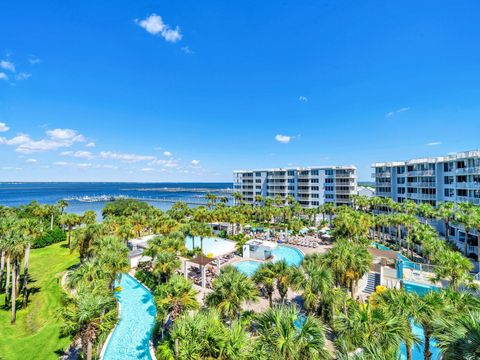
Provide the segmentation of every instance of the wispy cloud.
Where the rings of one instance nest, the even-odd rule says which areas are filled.
[[[195,160],[195,159],[191,161],[191,165],[196,166],[197,166],[201,163],[200,162],[199,160]]]
[[[88,151],[65,151],[60,153],[61,156],[68,156],[77,158],[88,159],[92,159],[96,157],[90,152]]]
[[[403,107],[396,110],[392,111],[391,111],[386,114],[386,117],[391,117],[395,115],[396,114],[397,114],[408,111],[409,110],[411,109],[408,107]]]
[[[104,159],[118,160],[124,162],[132,163],[134,162],[149,161],[156,160],[154,156],[145,155],[141,155],[129,153],[114,152],[108,151],[104,151],[100,152],[100,157]]]
[[[165,157],[171,157],[172,155],[173,154],[169,151],[164,151],[163,154]]]
[[[28,163],[36,163],[37,161],[37,160],[33,158],[30,158],[25,161]]]
[[[283,144],[288,144],[291,140],[295,138],[294,136],[285,135],[279,134],[278,133],[275,137],[275,140]]]
[[[298,100],[301,102],[308,102],[308,98],[305,96],[299,96]]]
[[[19,73],[15,76],[15,80],[19,80],[20,81],[29,79],[32,75],[33,74],[25,72],[21,72]]]
[[[163,37],[165,41],[174,43],[182,39],[183,36],[179,27],[172,28],[167,24],[165,24],[161,16],[154,13],[142,20],[135,19],[135,23],[136,23],[150,34]]]
[[[38,57],[31,55],[33,56],[30,56],[28,60],[30,64],[37,64],[41,62],[41,58],[40,60]]]
[[[441,142],[437,141],[432,141],[434,142],[430,142],[424,145],[428,146],[437,146],[442,144]]]
[[[194,51],[189,48],[191,47],[187,46],[183,46],[185,47],[181,47],[181,51],[188,55],[194,54]]]
[[[96,146],[95,142],[90,142],[86,144],[85,143],[85,147],[92,148]]]
[[[6,132],[10,129],[9,128],[6,123],[0,122],[0,132]]]
[[[13,72],[17,71],[16,70],[14,63],[10,61],[6,60],[0,60],[0,68]]]
[[[0,72],[0,80],[7,80],[9,79],[7,74],[4,72]]]

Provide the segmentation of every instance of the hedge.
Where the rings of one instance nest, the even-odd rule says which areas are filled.
[[[52,230],[48,230],[32,244],[32,248],[42,248],[49,245],[56,243],[61,242],[66,240],[66,233],[65,233],[59,228],[55,228]]]

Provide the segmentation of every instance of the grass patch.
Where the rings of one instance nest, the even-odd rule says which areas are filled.
[[[70,338],[60,338],[61,321],[58,319],[57,312],[61,305],[63,290],[61,286],[61,278],[64,271],[79,261],[77,253],[71,254],[62,242],[44,248],[31,250],[29,271],[30,275],[30,282],[29,287],[32,291],[29,297],[29,303],[26,309],[20,309],[17,313],[16,325],[10,325],[11,312],[3,307],[5,300],[5,293],[0,294],[0,358],[7,360],[22,359],[58,359],[59,353],[67,347],[70,342]],[[20,305],[22,297],[20,296],[17,303]]]

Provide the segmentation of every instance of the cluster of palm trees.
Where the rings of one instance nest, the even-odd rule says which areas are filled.
[[[55,205],[40,205],[37,201],[18,208],[0,207],[0,291],[5,292],[5,300],[4,309],[11,309],[11,324],[16,324],[16,314],[19,307],[26,308],[28,304],[29,290],[29,263],[30,251],[40,237],[49,230],[53,230],[54,226],[58,226],[60,217],[66,204],[63,200]]]

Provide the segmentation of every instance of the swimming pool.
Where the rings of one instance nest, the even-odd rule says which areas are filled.
[[[109,339],[104,354],[100,357],[104,360],[118,360],[141,359],[152,360],[150,353],[150,339],[156,316],[156,308],[152,294],[139,282],[134,278],[127,274],[123,274],[119,286],[123,289],[115,294],[120,306],[120,319]]]
[[[242,273],[250,277],[253,276],[262,263],[263,262],[248,260],[244,260],[246,261],[241,261],[233,265],[236,268]]]
[[[399,252],[395,252],[397,253],[397,259],[402,259],[404,268],[409,268],[415,270],[421,270],[421,265],[413,262],[409,259]],[[390,248],[384,245],[375,242],[371,242],[371,246],[375,247],[381,250],[388,250],[395,251]]]
[[[235,242],[215,237],[207,237],[203,239],[203,252],[206,256],[210,254],[214,257],[220,256],[236,251]],[[201,244],[200,237],[196,236],[193,240],[189,235],[185,240],[185,245],[188,250],[193,250],[193,245],[195,245],[195,248],[200,248]]]
[[[273,260],[271,261],[275,262],[279,261],[284,260],[286,261],[288,265],[300,266],[304,258],[303,253],[299,250],[290,246],[278,245],[272,252]]]
[[[282,260],[286,261],[288,265],[300,266],[302,262],[304,257],[303,253],[299,250],[290,246],[278,245],[272,252],[273,259],[272,260],[273,262],[277,262]],[[260,266],[263,263],[259,261],[248,260],[244,260],[239,262],[234,265],[238,270],[248,276],[252,276]]]
[[[421,296],[423,296],[429,292],[432,291],[439,291],[438,287],[433,285],[416,283],[414,282],[404,281],[403,284],[405,291],[411,293],[415,293]]]

